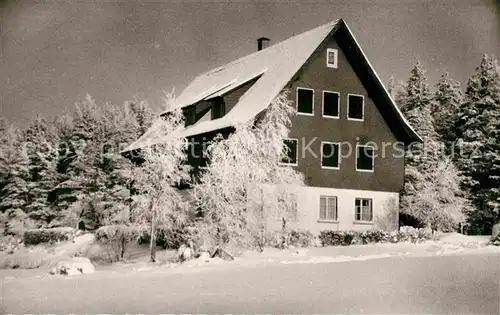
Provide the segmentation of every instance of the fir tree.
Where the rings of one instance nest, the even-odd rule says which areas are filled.
[[[460,88],[460,84],[456,81],[450,78],[448,73],[444,73],[440,78],[436,86],[437,89],[434,95],[434,99],[432,105],[432,115],[436,132],[438,132],[441,141],[445,143],[448,152],[450,152],[452,146],[456,139],[454,125],[463,97]]]
[[[0,170],[2,173],[2,185],[0,188],[0,210],[3,215],[2,224],[4,227],[4,233],[9,234],[16,234],[21,233],[24,228],[33,227],[32,223],[26,215],[25,208],[28,201],[28,182],[29,178],[28,159],[25,148],[21,144],[19,131],[14,127],[10,125],[4,124],[3,127],[6,132],[1,135],[0,150]]]
[[[497,61],[492,57],[484,55],[476,72],[468,81],[464,101],[460,108],[459,114],[455,126],[459,141],[458,145],[460,152],[456,157],[457,165],[466,177],[464,188],[468,190],[476,207],[476,211],[470,213],[469,219],[474,228],[481,233],[490,233],[492,225],[500,221],[500,106],[500,73]]]
[[[409,154],[407,158],[407,165],[411,167],[417,167],[420,172],[426,172],[432,170],[436,165],[439,159],[440,149],[439,137],[435,130],[432,122],[431,109],[432,95],[430,91],[424,71],[420,62],[417,62],[414,68],[411,70],[410,77],[406,85],[406,93],[401,100],[401,110],[411,125],[417,132],[423,140],[423,144],[419,144],[415,143],[410,146]]]
[[[23,134],[23,146],[25,147],[28,160],[28,169],[29,173],[28,182],[28,202],[26,206],[26,213],[40,226],[45,226],[58,216],[52,211],[49,199],[50,192],[57,183],[57,155],[55,131],[52,126],[54,125],[49,123],[44,119],[38,116],[30,124]]]
[[[405,184],[401,199],[402,212],[412,216],[424,224],[429,224],[434,228],[445,227],[437,223],[448,217],[452,223],[451,217],[458,217],[450,211],[454,208],[446,206],[465,203],[461,202],[456,202],[460,196],[456,195],[456,191],[451,192],[442,189],[435,174],[442,174],[442,170],[449,170],[450,166],[442,164],[441,147],[439,137],[434,128],[431,112],[432,100],[432,95],[426,81],[425,72],[418,61],[411,73],[406,86],[406,94],[401,97],[402,110],[410,124],[423,139],[423,143],[414,143],[409,146],[406,157],[405,165]],[[450,176],[451,180],[457,181],[461,179],[457,176]],[[450,194],[455,196],[455,199],[449,199]],[[449,209],[444,214],[440,211],[444,209]]]

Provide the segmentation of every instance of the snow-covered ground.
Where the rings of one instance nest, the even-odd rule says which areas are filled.
[[[275,265],[339,263],[349,261],[361,261],[394,257],[414,257],[487,254],[500,254],[500,247],[488,245],[489,236],[467,236],[455,233],[442,235],[436,240],[416,244],[408,243],[387,243],[363,245],[321,247],[280,250],[273,248],[267,248],[261,253],[254,251],[247,251],[233,261],[224,261],[220,259],[194,259],[182,264],[167,263],[168,257],[175,255],[176,251],[158,251],[157,256],[159,263],[155,264],[149,263],[149,250],[147,246],[135,246],[131,248],[126,256],[130,259],[128,262],[105,266],[97,266],[96,277],[120,274],[132,274],[145,272],[164,273],[202,272],[206,270],[245,267],[250,267],[265,264]],[[96,249],[90,236],[82,236],[74,243],[58,246],[54,251],[56,256],[63,256],[81,250],[81,245],[89,255],[103,249]],[[0,276],[8,277],[6,279],[32,277],[48,277],[46,268],[42,267],[40,269],[28,270],[0,270]]]
[[[240,259],[248,263],[262,261],[286,264],[321,263],[329,263],[361,260],[378,259],[397,256],[406,256],[412,257],[469,254],[475,254],[498,253],[500,256],[500,247],[492,246],[488,245],[489,236],[468,236],[456,233],[442,234],[436,240],[428,241],[416,244],[408,243],[386,243],[363,245],[356,245],[343,247],[338,246],[314,248],[285,250],[267,249],[263,253],[247,252]]]

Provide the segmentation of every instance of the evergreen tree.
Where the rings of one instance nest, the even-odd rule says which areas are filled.
[[[23,146],[25,147],[28,160],[28,201],[26,207],[26,213],[40,226],[45,226],[58,216],[51,208],[49,197],[50,192],[57,183],[57,155],[55,131],[52,126],[54,124],[49,124],[44,118],[38,117],[32,121],[28,127],[23,133]]]
[[[465,176],[464,187],[469,191],[476,209],[469,217],[470,222],[478,233],[490,233],[492,225],[500,221],[500,93],[500,74],[497,59],[484,55],[474,75],[469,79],[465,94],[465,99],[460,108],[458,117],[455,126],[459,141],[458,145],[460,152],[456,157],[457,165]]]
[[[431,172],[436,166],[439,159],[441,145],[439,142],[439,138],[434,128],[433,121],[431,114],[432,95],[428,85],[424,70],[419,60],[411,71],[410,77],[406,85],[406,93],[401,100],[401,109],[410,124],[423,139],[423,144],[414,143],[410,148],[407,158],[406,163],[409,167],[417,167],[420,172]]]
[[[403,213],[412,216],[422,223],[429,224],[434,228],[443,228],[442,221],[447,217],[451,223],[453,218],[459,218],[451,211],[454,207],[446,207],[451,204],[465,204],[461,202],[456,202],[459,197],[456,191],[443,190],[435,174],[443,174],[442,170],[450,170],[448,164],[443,166],[441,146],[438,135],[434,128],[431,112],[432,100],[432,95],[426,80],[425,72],[419,61],[411,71],[406,87],[406,93],[400,100],[402,113],[406,116],[410,124],[423,139],[423,143],[414,143],[409,146],[406,156],[405,167],[405,185],[401,197],[401,209]],[[450,176],[451,180],[460,181],[458,176]],[[449,199],[450,193],[456,199]],[[442,213],[443,208],[450,210]]]
[[[450,78],[448,73],[444,73],[440,78],[436,86],[437,90],[435,92],[431,110],[435,129],[438,133],[441,141],[445,143],[448,152],[450,152],[452,146],[456,139],[454,125],[463,97],[460,88],[460,84],[456,81]]]
[[[0,211],[2,214],[2,224],[4,228],[4,233],[9,234],[17,234],[21,232],[23,228],[34,226],[27,217],[25,212],[25,208],[28,201],[28,181],[29,177],[28,160],[25,148],[22,145],[19,130],[4,120],[0,125],[2,132],[0,135],[0,174],[1,178],[0,189]]]

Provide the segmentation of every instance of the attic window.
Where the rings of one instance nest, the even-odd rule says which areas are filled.
[[[338,53],[337,49],[328,48],[327,51],[327,67],[332,68],[337,68],[338,66]]]

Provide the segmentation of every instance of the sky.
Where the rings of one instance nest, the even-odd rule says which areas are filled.
[[[257,47],[256,39],[263,36],[270,38],[272,44],[338,18],[345,19],[385,85],[392,74],[398,80],[406,80],[413,65],[418,58],[427,70],[430,84],[435,84],[440,74],[447,71],[464,85],[474,71],[484,53],[500,56],[500,0],[425,0],[249,1],[138,1],[132,0],[95,2],[88,0],[66,1],[18,1],[0,0],[0,115],[22,127],[38,114],[53,116],[75,108],[75,103],[83,99],[88,92],[100,104],[111,102],[121,104],[126,100],[145,99],[155,108],[159,109],[164,91],[178,93],[197,75],[255,51]]]

